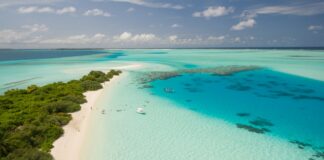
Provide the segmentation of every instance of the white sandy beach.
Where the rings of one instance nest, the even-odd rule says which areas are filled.
[[[77,112],[72,113],[72,119],[67,125],[63,127],[64,131],[64,135],[54,142],[53,146],[54,146],[51,152],[55,160],[78,160],[79,158],[79,154],[80,148],[82,145],[83,140],[85,139],[85,135],[88,124],[91,111],[95,110],[95,105],[98,98],[102,95],[102,91],[110,88],[108,87],[115,84],[113,83],[117,83],[121,76],[114,76],[110,81],[103,84],[103,89],[102,89],[95,91],[90,91],[83,93],[86,97],[87,103],[82,104],[81,106],[81,110]]]

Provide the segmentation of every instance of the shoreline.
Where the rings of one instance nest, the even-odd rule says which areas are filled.
[[[79,152],[82,146],[82,142],[84,141],[86,134],[86,129],[89,124],[89,122],[91,111],[95,109],[95,104],[102,94],[104,90],[109,88],[109,85],[118,81],[124,73],[123,73],[118,76],[114,76],[111,80],[102,84],[104,88],[94,91],[90,91],[83,93],[86,97],[87,103],[81,104],[81,108],[78,112],[71,113],[72,119],[68,124],[63,127],[64,134],[53,143],[53,147],[50,152],[55,160],[69,160],[73,159],[75,160],[79,159]]]

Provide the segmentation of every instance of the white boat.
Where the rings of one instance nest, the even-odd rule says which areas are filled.
[[[140,107],[136,109],[136,112],[140,114],[145,114],[144,109]]]
[[[170,88],[164,88],[164,91],[167,93],[173,93],[174,91],[174,89]]]

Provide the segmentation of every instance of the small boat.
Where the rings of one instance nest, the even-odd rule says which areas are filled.
[[[105,110],[101,110],[103,111],[100,113],[105,114]]]
[[[145,113],[143,108],[140,107],[136,109],[136,112],[140,114],[147,114]]]
[[[174,89],[170,88],[164,88],[164,91],[167,93],[173,93],[174,91]]]

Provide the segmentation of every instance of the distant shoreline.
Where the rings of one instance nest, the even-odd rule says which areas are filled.
[[[0,51],[3,50],[118,50],[139,49],[289,49],[293,49],[312,50],[324,50],[324,46],[313,46],[295,47],[290,46],[286,47],[256,47],[250,46],[252,47],[178,47],[160,48],[36,48],[38,49],[32,48],[3,48],[1,49],[0,47]]]

